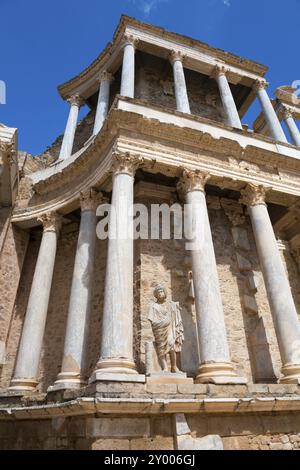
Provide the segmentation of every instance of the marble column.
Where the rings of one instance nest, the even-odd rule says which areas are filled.
[[[133,224],[132,208],[134,200],[134,178],[135,172],[141,162],[138,158],[132,157],[128,154],[115,154],[113,165],[113,182],[107,258],[105,286],[104,306],[102,324],[101,355],[95,371],[90,380],[92,382],[99,380],[105,375],[109,374],[114,381],[114,376],[137,374],[133,357]]]
[[[186,195],[186,206],[188,227],[192,228],[192,242],[187,242],[187,249],[191,252],[195,297],[196,316],[201,364],[196,379],[196,383],[238,384],[246,383],[246,379],[237,377],[231,362],[228,344],[218,277],[216,261],[206,202],[205,187],[208,176],[198,171],[184,171],[179,187]]]
[[[283,107],[281,111],[285,122],[289,131],[289,133],[293,142],[296,146],[300,146],[300,132],[293,117],[292,111],[290,109]]]
[[[55,261],[58,235],[61,224],[61,218],[55,213],[47,213],[39,219],[43,224],[43,233],[33,279],[23,328],[19,347],[14,375],[9,390],[27,391],[31,391],[35,389],[38,384],[39,365],[43,341],[45,327]]]
[[[180,52],[172,50],[170,57],[170,60],[173,67],[174,83],[176,101],[176,105],[177,111],[190,114],[190,108],[188,96],[183,65],[183,60],[184,56]]]
[[[49,388],[49,391],[72,388],[81,388],[86,382],[84,375],[84,370],[86,366],[87,344],[89,329],[89,323],[92,305],[92,298],[94,275],[95,245],[96,243],[96,209],[103,201],[102,194],[91,189],[80,194],[81,212],[81,219],[73,275],[69,306],[63,357],[61,372],[60,372],[54,385]]]
[[[269,97],[265,88],[269,85],[263,80],[256,80],[254,85],[254,89],[255,89],[262,108],[262,111],[265,117],[270,133],[271,137],[275,140],[282,142],[287,143],[287,140],[276,113]]]
[[[72,152],[75,135],[78,118],[79,110],[83,103],[82,98],[77,94],[71,97],[67,100],[70,104],[70,110],[68,119],[64,135],[59,157],[60,161],[68,158],[72,155]]]
[[[227,71],[225,67],[221,66],[217,66],[215,69],[215,73],[214,75],[217,82],[227,122],[228,125],[235,128],[242,129],[242,125],[234,99],[232,93],[231,89],[226,76]]]
[[[124,50],[122,70],[121,85],[121,89],[120,94],[125,97],[134,98],[135,82],[135,51],[138,41],[134,36],[130,35],[125,35],[124,40]]]
[[[264,279],[278,343],[283,366],[282,369],[283,376],[280,381],[283,383],[300,383],[300,324],[291,291],[288,279],[279,250],[265,201],[266,193],[266,189],[262,186],[249,185],[242,192],[242,197],[241,202],[247,206],[251,220],[261,267]]]
[[[97,108],[94,125],[93,135],[97,135],[101,129],[106,118],[108,113],[110,93],[110,85],[113,79],[113,75],[105,71],[101,73],[100,80],[100,86],[98,100]]]

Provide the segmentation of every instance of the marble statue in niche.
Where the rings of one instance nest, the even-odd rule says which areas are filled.
[[[178,302],[167,300],[167,296],[166,289],[161,285],[157,285],[154,289],[153,293],[156,300],[155,302],[151,302],[149,310],[148,319],[151,324],[153,333],[155,340],[155,347],[160,364],[163,372],[169,372],[167,360],[169,354],[171,365],[171,373],[179,373],[181,372],[178,366],[178,355],[181,351],[184,338],[184,332],[181,314],[181,309]]]

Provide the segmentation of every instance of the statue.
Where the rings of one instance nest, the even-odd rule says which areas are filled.
[[[167,358],[168,354],[170,355],[171,367],[171,373],[181,373],[177,365],[177,353],[181,352],[184,335],[183,325],[180,311],[181,309],[178,302],[167,300],[167,295],[164,286],[159,285],[155,287],[153,294],[156,299],[156,302],[152,302],[150,306],[148,318],[151,323],[155,341],[156,350],[163,372],[168,372]]]

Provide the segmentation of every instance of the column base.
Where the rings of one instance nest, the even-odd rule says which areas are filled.
[[[34,379],[29,379],[23,378],[25,379],[19,378],[13,378],[10,385],[8,389],[8,391],[15,391],[26,392],[35,391],[36,387],[37,387],[38,383],[39,382]]]
[[[106,380],[113,380],[114,375],[118,378],[114,379],[121,382],[121,376],[126,377],[132,382],[139,381],[137,377],[141,377],[136,370],[134,362],[129,360],[121,359],[102,359],[97,363],[97,368],[89,380],[89,383],[93,383],[97,381]],[[134,379],[136,376],[137,380]]]
[[[280,378],[279,383],[286,384],[296,384],[300,385],[300,364],[285,364],[287,365],[283,366],[281,371],[283,375],[284,376]]]
[[[79,373],[75,372],[61,372],[60,374],[59,372],[57,379],[53,385],[48,387],[48,392],[71,389],[79,389],[87,385],[87,382],[83,380]]]
[[[211,363],[209,364],[202,364],[199,369],[195,382],[197,384],[205,383],[209,383],[219,385],[246,385],[248,381],[246,378],[237,376],[231,363]]]

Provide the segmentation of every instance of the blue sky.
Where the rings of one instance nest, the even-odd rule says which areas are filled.
[[[111,39],[122,13],[163,27],[169,30],[193,37],[209,44],[257,61],[269,66],[267,78],[270,83],[270,96],[278,86],[291,83],[295,80],[300,80],[299,38],[300,0],[203,0],[43,0],[0,0],[0,16],[1,20],[0,35],[0,80],[5,81],[7,89],[6,105],[0,105],[0,122],[19,129],[19,148],[34,154],[42,152],[64,129],[68,113],[68,106],[58,95],[57,86],[69,79],[89,65]],[[251,125],[258,109],[255,105],[244,121]]]

